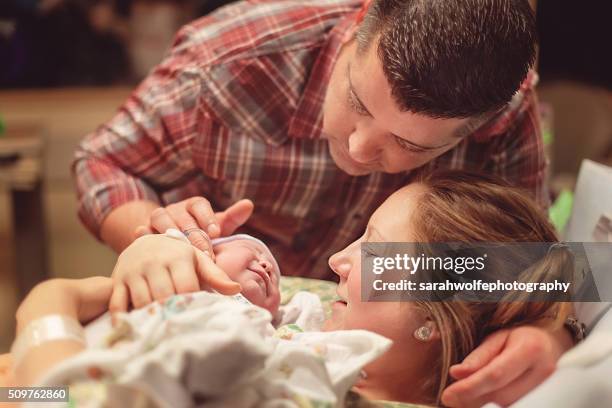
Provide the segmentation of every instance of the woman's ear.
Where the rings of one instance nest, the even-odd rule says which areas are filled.
[[[440,333],[436,325],[433,320],[427,318],[423,325],[417,328],[414,332],[414,336],[418,341],[425,342],[436,341],[440,339]]]

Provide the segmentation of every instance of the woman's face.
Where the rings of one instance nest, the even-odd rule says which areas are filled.
[[[241,292],[249,301],[258,306],[262,307],[275,314],[279,307],[280,297],[278,277],[279,271],[274,270],[276,264],[267,251],[257,242],[246,239],[239,239],[214,245],[215,257],[217,265],[226,272],[231,279],[239,283],[242,288]]]
[[[432,363],[430,357],[436,346],[436,342],[423,342],[415,339],[414,331],[425,324],[430,324],[422,313],[411,302],[361,302],[361,265],[360,242],[391,242],[414,241],[410,226],[413,212],[419,196],[424,192],[424,186],[415,183],[400,190],[389,197],[375,212],[371,217],[364,235],[344,249],[330,257],[329,265],[340,279],[337,291],[340,300],[333,304],[331,317],[326,323],[325,330],[340,330],[363,329],[375,332],[393,340],[393,345],[387,353],[364,369],[370,379],[376,376],[392,386],[393,381],[401,382],[396,385],[398,392],[409,383],[415,392],[424,374]],[[356,384],[367,394],[368,380]],[[411,396],[403,395],[404,400],[411,400]],[[395,398],[401,397],[394,393]]]

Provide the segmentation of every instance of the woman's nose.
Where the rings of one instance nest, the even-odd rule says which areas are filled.
[[[333,272],[337,274],[340,278],[347,279],[349,274],[352,268],[352,264],[349,258],[345,256],[342,252],[334,254],[330,257],[328,263]]]

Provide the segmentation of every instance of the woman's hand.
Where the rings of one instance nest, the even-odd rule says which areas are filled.
[[[96,317],[106,311],[112,288],[112,279],[105,277],[92,277],[83,279],[53,279],[45,281],[35,286],[20,305],[16,314],[18,334],[30,322],[45,315],[60,314],[72,317],[84,323]]]
[[[554,370],[561,355],[571,347],[572,343],[571,337],[563,327],[553,332],[540,328],[529,326],[516,327],[518,328],[500,330],[492,334],[460,363],[451,367],[450,375],[458,381],[446,388],[442,395],[442,402],[449,407],[479,407],[489,402],[494,402],[504,406],[512,404],[547,378]]]
[[[30,322],[48,315],[59,314],[76,319],[81,323],[85,323],[106,311],[108,303],[112,290],[112,279],[105,277],[94,277],[83,279],[74,280],[66,279],[54,279],[43,282],[33,288],[17,310],[17,335],[19,335]],[[50,368],[59,362],[81,351],[84,347],[82,343],[71,339],[65,339],[47,342],[29,349],[17,366],[11,368],[15,375],[11,377],[11,383],[22,386],[33,384]]]
[[[209,201],[203,197],[191,197],[191,198],[163,207],[159,207],[151,213],[149,225],[138,226],[134,233],[136,237],[157,232],[164,233],[168,229],[173,228],[183,232],[193,229],[201,229],[207,232],[210,238],[215,238],[232,234],[236,229],[246,222],[253,212],[253,203],[247,199],[240,200],[224,211],[215,213]],[[214,260],[211,244],[199,234],[191,234],[188,238],[195,247],[203,251],[208,251]]]
[[[212,260],[201,251],[190,244],[159,234],[143,235],[132,243],[119,257],[112,275],[113,283],[113,291],[109,306],[111,313],[123,312],[127,311],[129,300],[136,309],[142,307],[155,300],[161,301],[176,293],[185,293],[197,291],[204,288],[212,288],[223,294],[237,294],[241,289],[239,284],[231,280]]]

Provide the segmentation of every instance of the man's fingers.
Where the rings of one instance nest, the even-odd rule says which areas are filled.
[[[235,203],[224,211],[216,213],[217,220],[221,226],[221,236],[231,235],[238,228],[242,225],[249,219],[253,212],[254,206],[253,202],[247,199],[243,199]]]
[[[483,396],[500,390],[522,375],[530,368],[530,364],[526,364],[525,356],[520,355],[520,350],[512,349],[505,349],[501,354],[493,359],[490,363],[473,374],[453,384],[446,389],[443,394],[443,402],[447,405],[451,405],[448,400],[458,399],[462,401],[468,401],[472,402],[477,400]],[[444,394],[446,394],[446,400],[444,400]]]
[[[216,238],[220,236],[220,228],[211,205],[209,201],[202,197],[194,197],[189,199],[186,206],[187,210],[196,220],[200,228],[206,231],[211,238]]]
[[[152,302],[151,293],[150,295],[149,287],[146,281],[141,275],[136,275],[131,277],[127,284],[131,300],[134,308],[140,308]]]
[[[201,229],[196,219],[189,213],[184,205],[175,204],[167,207],[166,210],[169,215],[176,224],[179,230],[187,234],[187,237],[193,246],[203,251],[207,252],[213,257],[212,244],[208,236],[200,231]]]
[[[170,266],[170,273],[177,293],[187,293],[199,291],[200,287],[197,273],[192,262],[177,261]]]
[[[150,228],[160,233],[165,233],[166,230],[170,228],[181,229],[173,219],[165,208],[159,207],[154,210],[151,214],[150,219]]]
[[[499,354],[503,348],[509,335],[509,330],[499,330],[486,338],[481,345],[475,349],[460,363],[450,367],[450,374],[453,378],[458,379],[465,378],[483,367]]]
[[[229,295],[237,294],[241,291],[241,287],[239,283],[232,281],[223,270],[218,267],[209,257],[197,250],[194,250],[198,272],[201,283],[200,287],[208,287],[213,289],[222,294]]]
[[[480,398],[483,404],[489,402],[494,402],[502,406],[507,406],[515,402],[545,380],[554,371],[554,367],[543,365],[534,365],[531,369],[500,390],[497,390]]]
[[[152,234],[155,232],[148,226],[142,225],[138,227],[137,227],[134,232],[134,239],[136,239],[146,235]]]
[[[195,228],[190,230],[186,230],[187,236],[192,245],[214,260],[214,253],[211,238],[204,232],[198,228]]]
[[[114,285],[113,290],[109,303],[109,311],[112,316],[120,312],[126,312],[128,308],[129,299],[127,287],[122,283],[118,283]]]
[[[157,301],[162,302],[169,297],[175,294],[175,289],[169,272],[166,268],[159,266],[154,269],[148,271],[146,278],[152,297],[152,299]]]

